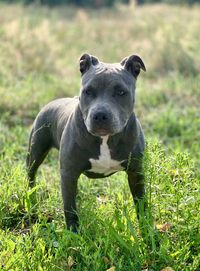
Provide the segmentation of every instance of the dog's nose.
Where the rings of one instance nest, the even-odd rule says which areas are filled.
[[[105,112],[98,112],[93,115],[93,120],[97,123],[102,122],[106,122],[109,118],[107,113]]]

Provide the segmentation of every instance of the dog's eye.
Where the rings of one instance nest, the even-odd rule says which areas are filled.
[[[88,96],[94,95],[93,94],[93,93],[92,89],[88,88],[89,89],[85,89],[84,93]]]
[[[115,93],[119,96],[123,96],[126,95],[126,91],[122,89],[117,90],[117,93]]]

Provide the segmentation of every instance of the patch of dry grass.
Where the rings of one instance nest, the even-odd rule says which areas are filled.
[[[129,8],[119,7],[114,10],[101,11],[81,10],[83,9],[76,10],[66,7],[61,9],[49,10],[46,8],[13,6],[9,7],[1,5],[0,16],[1,25],[0,30],[1,44],[0,49],[1,51],[0,60],[3,64],[0,68],[0,76],[8,79],[15,78],[21,79],[31,74],[49,73],[64,78],[68,76],[76,77],[78,72],[76,62],[81,53],[87,51],[93,54],[97,55],[105,61],[119,61],[126,55],[137,53],[143,57],[150,75],[158,76],[172,71],[183,73],[186,75],[200,72],[200,49],[198,37],[200,26],[199,14],[200,8],[197,7],[189,9],[185,7],[171,7],[163,5],[139,7],[131,6]],[[71,20],[69,20],[69,14],[71,10]],[[11,16],[14,12],[15,16]]]

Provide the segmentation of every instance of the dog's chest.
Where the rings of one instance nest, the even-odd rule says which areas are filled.
[[[110,150],[107,143],[108,139],[108,136],[104,136],[106,137],[102,137],[102,142],[100,146],[100,154],[98,158],[99,159],[95,159],[91,158],[89,160],[91,164],[91,169],[87,171],[89,171],[95,173],[107,175],[111,175],[110,174],[124,169],[123,168],[121,165],[122,161],[113,160],[111,157]]]

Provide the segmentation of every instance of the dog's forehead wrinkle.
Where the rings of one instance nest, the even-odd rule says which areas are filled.
[[[123,67],[118,63],[105,63],[101,62],[100,64],[96,66],[96,73],[106,73],[104,74],[108,73],[109,74],[121,72],[123,69]]]
[[[131,86],[129,85],[134,85],[134,82],[132,78],[124,77],[122,73],[103,73],[99,74],[95,74],[92,79],[86,80],[82,83],[86,87],[90,86],[94,88],[109,88],[120,87],[125,88]]]
[[[123,83],[127,86],[134,85],[135,82],[132,76],[118,63],[113,64],[100,62],[99,64],[91,67],[82,77],[82,85],[85,86],[92,85],[96,88],[101,87],[108,87],[109,84],[118,81],[119,83]]]

